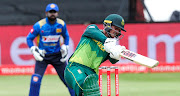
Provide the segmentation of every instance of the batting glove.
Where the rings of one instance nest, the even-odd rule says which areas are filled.
[[[110,57],[114,59],[119,60],[121,58],[120,53],[127,48],[125,46],[117,45],[116,46],[110,49]]]
[[[104,48],[106,52],[110,53],[110,49],[114,47],[115,47],[116,43],[117,40],[114,38],[107,38],[104,43]]]
[[[64,44],[61,46],[61,51],[60,49],[62,56],[63,57],[59,60],[62,62],[65,62],[68,58],[68,52],[69,46]]]
[[[46,51],[44,50],[40,50],[37,46],[33,46],[30,48],[32,53],[34,57],[37,61],[43,61],[43,57],[45,56]]]

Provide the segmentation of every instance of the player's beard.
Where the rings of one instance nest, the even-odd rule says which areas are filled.
[[[56,20],[56,16],[53,15],[47,18],[49,19],[47,20],[54,21]]]

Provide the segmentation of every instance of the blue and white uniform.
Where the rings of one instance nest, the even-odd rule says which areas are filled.
[[[27,37],[27,44],[29,47],[30,49],[33,45],[34,47],[33,41],[35,38],[36,36],[37,38],[37,45],[40,50],[45,50],[46,52],[45,56],[43,57],[43,61],[36,61],[35,68],[35,72],[32,76],[31,80],[29,96],[39,96],[40,87],[41,85],[41,81],[48,64],[51,64],[55,69],[58,75],[63,82],[67,87],[71,95],[71,96],[75,96],[75,91],[70,88],[69,88],[64,79],[64,71],[67,64],[66,62],[61,62],[60,59],[62,58],[61,51],[60,41],[61,35],[64,39],[64,43],[65,45],[69,45],[69,35],[66,27],[66,23],[61,19],[57,18],[55,23],[53,24],[50,23],[47,17],[43,19],[34,24],[34,25]]]
[[[61,47],[60,46],[60,35],[62,35],[64,39],[64,43],[65,45],[69,45],[69,35],[66,27],[66,23],[61,19],[57,19],[55,24],[51,24],[48,20],[48,18],[45,18],[41,20],[34,24],[33,29],[31,29],[31,31],[27,37],[27,43],[30,48],[33,46],[34,46],[33,41],[36,36],[37,38],[37,47],[38,45],[39,49],[44,50],[48,53],[45,54],[53,53],[56,53],[60,51]]]

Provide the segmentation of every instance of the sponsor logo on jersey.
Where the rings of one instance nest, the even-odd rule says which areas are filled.
[[[34,30],[33,28],[30,30],[31,34],[35,31]]]
[[[34,76],[33,79],[34,82],[37,82],[38,81],[38,77],[36,76]]]
[[[52,35],[48,36],[43,36],[42,39],[43,42],[57,42],[59,40],[60,36],[58,35]]]
[[[104,52],[105,51],[104,48],[103,44],[101,42],[94,39],[92,39],[93,41],[97,43],[98,47]]]
[[[56,33],[58,33],[62,32],[62,29],[61,28],[57,28],[56,31]]]
[[[46,43],[42,45],[47,46],[56,46],[58,44],[56,43],[46,44]]]

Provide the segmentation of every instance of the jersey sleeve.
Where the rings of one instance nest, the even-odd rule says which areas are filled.
[[[64,39],[64,43],[65,45],[69,45],[69,34],[65,23],[64,21],[64,25],[62,31],[62,35]]]
[[[34,38],[38,36],[40,31],[40,27],[38,23],[36,23],[30,31],[28,35],[27,36],[27,44],[30,49],[33,45],[34,47],[33,40],[36,39]]]
[[[100,29],[99,31],[99,29],[96,25],[92,24],[93,25],[89,25],[86,29],[83,35],[81,36],[86,36],[86,37],[94,39],[99,41],[103,43],[104,45],[104,43],[107,38],[102,32]]]

